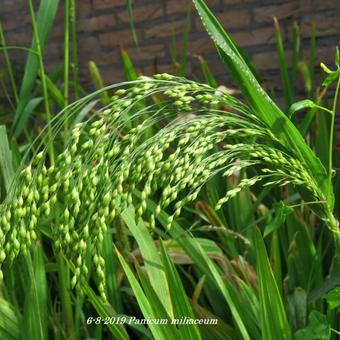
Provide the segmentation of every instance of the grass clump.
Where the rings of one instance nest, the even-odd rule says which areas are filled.
[[[124,83],[112,98],[111,103],[88,121],[76,124],[71,131],[69,142],[66,148],[53,163],[48,164],[46,151],[42,151],[35,156],[30,164],[22,170],[19,180],[21,185],[14,188],[10,199],[2,207],[1,233],[4,247],[1,258],[1,266],[5,261],[12,262],[20,253],[25,254],[30,246],[37,238],[37,225],[50,224],[54,247],[70,260],[75,268],[71,286],[76,286],[79,281],[86,280],[89,273],[89,262],[93,261],[98,279],[98,291],[105,300],[105,261],[103,255],[103,241],[109,225],[130,205],[137,207],[137,220],[141,218],[148,221],[150,228],[155,228],[160,211],[168,211],[166,229],[170,229],[175,218],[179,217],[183,208],[196,200],[203,186],[216,175],[227,177],[251,167],[256,169],[255,174],[250,174],[229,190],[216,202],[215,211],[240,192],[260,182],[265,186],[284,186],[290,184],[303,188],[318,206],[318,211],[323,219],[328,213],[325,198],[309,170],[292,151],[287,149],[265,124],[259,119],[251,108],[232,96],[220,92],[206,85],[161,73],[151,78],[143,77],[126,87]],[[155,211],[151,214],[147,211],[149,197],[158,201]],[[161,98],[158,105],[146,103],[155,94]],[[142,119],[147,112],[148,119]],[[152,135],[147,137],[151,129]]]

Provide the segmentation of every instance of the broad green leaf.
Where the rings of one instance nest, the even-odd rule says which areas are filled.
[[[211,281],[221,292],[226,301],[237,326],[244,340],[250,340],[250,337],[240,314],[239,310],[241,306],[236,305],[229,290],[228,289],[216,265],[208,256],[199,243],[184,230],[180,226],[178,223],[174,222],[169,232],[170,234],[192,259],[195,264]],[[163,227],[167,225],[168,216],[165,212],[161,212],[158,218]],[[156,204],[152,201],[148,199],[148,208],[153,212],[156,210]]]
[[[259,287],[260,311],[260,315],[262,335],[263,339],[268,339],[287,340],[292,339],[291,330],[287,318],[284,306],[268,259],[264,242],[261,234],[257,228],[255,231],[255,241],[258,283]]]
[[[47,88],[50,94],[52,99],[54,99],[54,100],[61,110],[62,109],[65,107],[65,101],[64,97],[62,93],[49,77],[47,75],[45,76]]]
[[[110,318],[116,316],[118,316],[111,306],[101,300],[94,292],[87,282],[83,282],[82,287],[90,302],[100,317],[105,318]],[[126,332],[126,331],[122,325],[114,323],[108,323],[107,326],[110,331],[117,340],[128,340],[130,339]]]
[[[322,84],[323,87],[325,87],[329,86],[335,82],[340,76],[340,69],[333,71],[327,75]]]
[[[302,110],[308,108],[316,108],[317,106],[313,101],[309,99],[306,99],[301,101],[293,103],[289,108],[288,114],[289,112],[289,117],[291,118],[293,114],[297,111]]]
[[[174,318],[179,319],[185,317],[195,318],[192,310],[182,282],[180,277],[178,274],[174,265],[170,259],[164,247],[163,242],[161,242],[160,245],[162,262],[164,267],[165,272],[168,284],[170,288],[170,293],[173,307],[174,311]],[[197,340],[202,339],[197,325],[188,325],[184,324],[179,327],[184,339],[188,339]]]
[[[22,112],[20,119],[16,125],[15,124],[14,132],[15,136],[19,136],[21,133],[29,117],[34,111],[42,102],[44,98],[42,97],[37,97],[30,99],[25,107]]]
[[[152,301],[149,300],[143,290],[136,277],[125,260],[120,253],[116,249],[118,258],[122,266],[126,276],[129,282],[134,293],[134,295],[137,300],[139,307],[141,310],[144,318],[149,318],[153,319],[161,317],[159,315],[155,315],[154,311],[152,307]],[[166,333],[166,328],[161,325],[157,325],[152,323],[149,326],[150,329],[156,340],[157,339],[166,339],[167,331]]]
[[[44,340],[47,338],[48,324],[48,318],[46,318],[47,313],[48,295],[47,281],[46,276],[43,250],[41,245],[36,245],[32,262],[30,254],[26,257],[29,276],[27,294],[25,300],[25,305],[23,318],[24,334],[27,339]]]
[[[329,307],[331,310],[339,307],[340,305],[340,287],[336,287],[336,288],[330,291],[325,297],[329,306]]]
[[[13,124],[13,128],[16,129],[17,125],[22,125],[21,119],[26,106],[32,98],[32,90],[37,78],[38,73],[39,69],[39,57],[34,53],[30,53],[27,59],[23,78],[20,89],[19,96],[19,100],[14,119]],[[41,0],[40,3],[36,22],[41,49],[44,50],[45,44],[51,28],[53,24],[56,14],[59,2],[59,0]],[[36,43],[33,38],[32,45],[32,49],[35,50],[36,48]]]
[[[289,310],[290,317],[291,323],[295,329],[301,328],[305,326],[306,325],[307,317],[307,295],[305,290],[304,290],[300,287],[296,287],[293,293],[288,296],[288,306],[287,310]]]
[[[181,331],[183,327],[175,325],[175,319],[170,317],[165,309],[163,304],[150,284],[150,282],[147,277],[145,271],[144,273],[138,263],[135,263],[137,273],[143,289],[153,311],[154,319],[162,320],[164,324],[157,325],[157,327],[161,328],[163,333],[164,333],[165,339],[180,339],[187,340],[184,336]]]
[[[14,308],[11,305],[11,304],[2,298],[0,298],[0,338],[3,340],[17,340],[21,339],[20,334],[20,330],[21,328],[20,323],[20,319],[17,315]]]
[[[121,214],[122,218],[137,242],[142,255],[147,272],[152,286],[159,298],[162,302],[168,314],[172,317],[173,315],[173,310],[170,296],[169,287],[162,263],[150,233],[142,223],[136,225],[135,218],[135,213],[133,207],[129,207]]]
[[[314,177],[320,188],[324,193],[327,198],[329,207],[332,209],[334,205],[334,198],[331,186],[327,180],[327,174],[325,169],[318,158],[312,152],[293,123],[289,121],[288,117],[282,112],[261,87],[239,51],[239,50],[232,38],[225,32],[220,24],[202,0],[193,0],[202,21],[206,29],[217,46],[222,58],[229,68],[240,87],[243,93],[254,109],[254,112],[267,124],[285,146],[295,154],[301,160],[306,163],[311,173]]]
[[[193,308],[197,316],[197,318],[207,320],[207,323],[200,324],[199,327],[201,331],[203,338],[204,339],[227,340],[235,340],[240,339],[234,329],[223,320],[219,318],[215,315],[205,308],[194,302]],[[217,324],[212,322],[216,320]]]
[[[326,316],[315,310],[309,314],[308,321],[308,325],[304,328],[297,331],[294,335],[294,340],[329,340],[331,335],[331,329]]]

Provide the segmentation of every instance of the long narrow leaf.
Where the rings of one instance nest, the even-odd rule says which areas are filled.
[[[313,153],[303,139],[296,127],[289,120],[286,115],[282,112],[261,87],[239,51],[233,39],[227,34],[209,9],[202,0],[193,0],[203,23],[211,37],[217,46],[222,58],[229,68],[244,94],[254,109],[256,114],[268,125],[286,147],[291,150],[304,162],[306,162],[310,170],[327,199],[330,210],[334,205],[334,197],[332,189],[327,180],[327,174],[325,169],[320,161]]]
[[[149,275],[149,278],[153,288],[162,302],[167,312],[171,316],[173,316],[172,304],[171,302],[169,288],[164,271],[163,266],[152,238],[147,230],[142,223],[138,223],[138,227],[135,222],[135,216],[134,211],[131,206],[122,213],[122,217],[124,221],[127,225],[130,231],[133,235],[137,242],[143,257],[145,265]]]
[[[16,111],[15,118],[13,123],[14,127],[20,122],[22,114],[26,106],[30,100],[32,95],[32,89],[35,83],[38,74],[39,68],[39,58],[35,53],[30,53],[27,59],[23,78],[19,94],[19,99],[18,106]],[[40,46],[43,51],[47,38],[54,21],[56,14],[58,6],[59,0],[41,0],[40,3],[38,14],[36,22],[38,33]],[[32,49],[35,50],[36,48],[36,42],[34,38],[32,44]]]
[[[262,328],[262,332],[263,339],[278,339],[287,340],[292,339],[290,328],[287,319],[285,311],[281,297],[272,271],[270,265],[267,255],[264,242],[260,233],[256,228],[255,235],[256,261],[257,261],[257,271],[259,283],[260,307],[260,313]]]

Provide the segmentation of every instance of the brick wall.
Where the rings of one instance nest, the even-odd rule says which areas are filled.
[[[190,7],[190,0],[135,0],[133,9],[136,32],[139,43],[139,48],[133,43],[125,0],[77,0],[77,15],[78,39],[81,73],[85,83],[88,75],[87,64],[89,60],[94,60],[100,68],[106,83],[112,83],[124,79],[120,59],[119,46],[123,46],[129,53],[139,71],[149,75],[155,72],[171,72],[171,53],[173,44],[180,54],[181,40],[187,12]],[[271,86],[278,83],[278,64],[272,20],[274,15],[279,18],[283,28],[284,40],[289,49],[291,45],[291,25],[296,20],[301,26],[303,45],[307,48],[312,26],[315,22],[317,28],[318,58],[322,58],[325,62],[333,62],[334,46],[340,43],[340,0],[205,0],[224,27],[252,57],[256,65],[261,72],[265,81]],[[194,10],[191,17],[190,40],[188,50],[189,56],[188,73],[201,77],[198,61],[196,55],[203,55],[220,82],[229,83],[227,74],[215,51],[214,47]],[[13,45],[29,45],[31,35],[30,22],[26,0],[1,0],[0,18],[4,27],[8,44]],[[49,69],[56,65],[62,59],[63,49],[63,1],[60,1],[58,16],[47,47],[45,59]],[[20,51],[10,51],[15,63],[16,70],[22,69],[24,54]],[[176,43],[172,43],[174,35]]]

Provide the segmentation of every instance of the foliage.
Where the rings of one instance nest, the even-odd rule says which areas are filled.
[[[37,65],[31,69],[27,66],[21,88],[31,89],[28,97],[18,93],[12,76],[10,82],[16,102],[16,121],[8,137],[4,125],[0,129],[1,144],[0,153],[2,203],[0,207],[0,254],[1,280],[0,339],[92,338],[219,339],[335,339],[339,328],[339,235],[333,200],[338,194],[337,181],[332,182],[336,153],[333,149],[334,124],[340,80],[338,51],[334,71],[323,65],[326,75],[323,96],[313,96],[314,80],[312,66],[307,72],[313,84],[308,87],[308,99],[295,103],[294,82],[299,64],[299,45],[298,28],[294,28],[294,62],[290,79],[278,21],[275,25],[287,114],[277,106],[259,84],[251,66],[235,42],[223,29],[202,0],[193,0],[198,12],[219,53],[242,91],[243,98],[236,98],[219,88],[204,58],[199,58],[208,85],[184,79],[190,14],[188,18],[178,76],[159,74],[152,77],[138,76],[128,55],[122,48],[122,56],[127,82],[104,87],[98,68],[92,61],[89,66],[97,91],[69,104],[73,96],[77,99],[81,91],[76,67],[69,69],[69,56],[77,65],[75,27],[75,1],[65,1],[65,52],[61,79],[44,71],[42,44],[46,39],[55,9],[48,1],[41,1],[40,13],[49,13],[51,21],[39,14],[36,21],[33,6],[29,1],[34,32],[34,39],[27,64]],[[26,125],[42,109],[46,117],[38,116],[37,122],[47,123],[42,131],[27,131]],[[330,108],[324,102],[328,88],[335,85],[333,103]],[[306,140],[304,135],[313,136],[314,117],[324,132]],[[300,125],[294,114],[297,110],[309,110]],[[26,138],[22,148],[17,146],[23,141],[17,138],[22,132]],[[51,112],[56,107],[62,111],[52,118]],[[141,318],[163,322],[140,323]],[[132,19],[132,6],[128,0],[129,15]],[[12,65],[7,53],[7,68]],[[1,30],[1,40],[4,45],[5,37]],[[197,319],[205,321],[195,325]]]

